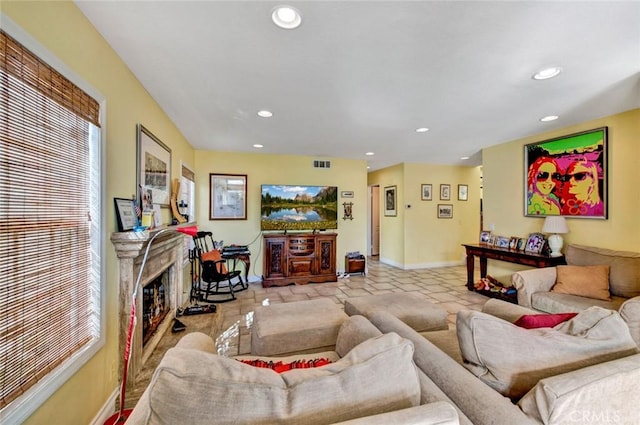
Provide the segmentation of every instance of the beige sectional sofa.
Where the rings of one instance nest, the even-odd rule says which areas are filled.
[[[559,267],[533,269],[517,272],[512,275],[512,284],[517,290],[519,305],[547,313],[580,312],[593,305],[617,311],[625,320],[637,345],[640,346],[640,253],[607,249],[571,244],[566,247],[566,259],[567,265],[574,268],[564,269],[569,273],[575,272],[581,276],[575,279],[572,291],[556,292],[559,275]],[[602,283],[607,286],[610,299],[606,297],[594,298],[592,287],[602,280],[588,267],[603,266],[608,267],[608,280]],[[583,289],[589,296],[581,295]]]
[[[574,345],[580,346],[579,339],[593,330],[596,339],[614,329],[616,335],[607,338],[598,358],[546,373],[517,403],[499,392],[471,371],[444,351],[457,351],[458,339],[457,331],[417,332],[387,312],[376,311],[367,318],[352,315],[340,328],[334,352],[339,361],[321,368],[287,372],[280,374],[240,364],[235,360],[216,356],[211,338],[201,334],[186,335],[174,349],[168,351],[127,424],[224,424],[228,423],[261,424],[426,424],[508,425],[598,423],[604,413],[620,424],[640,423],[640,393],[636,389],[640,376],[640,355],[619,315],[598,311],[586,327],[580,319],[563,326],[572,328]],[[527,340],[531,336],[513,328],[509,322],[481,312],[461,312],[459,327],[466,319],[469,328],[484,327],[484,332],[467,332],[469,338],[502,339],[503,345],[518,346],[518,340],[510,341],[501,335]],[[514,317],[529,311],[523,307],[492,301],[486,311],[494,311],[505,317]],[[530,333],[544,339],[548,334],[561,331],[547,330]],[[487,328],[499,327],[507,330],[487,336]],[[527,345],[525,352],[519,360],[526,362],[531,348]],[[478,346],[478,352],[491,357],[486,348]],[[544,360],[539,353],[534,359],[542,359],[539,369],[545,369]],[[572,338],[554,335],[565,342]],[[605,322],[608,329],[598,329]]]

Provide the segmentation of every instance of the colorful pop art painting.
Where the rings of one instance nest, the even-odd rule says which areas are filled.
[[[525,215],[535,217],[558,216],[607,219],[607,127],[600,128],[527,145],[524,146],[525,172]]]

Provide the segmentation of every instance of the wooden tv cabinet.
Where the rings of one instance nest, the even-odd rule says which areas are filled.
[[[283,286],[291,284],[299,284],[333,282],[337,281],[336,270],[336,240],[337,234],[333,233],[275,233],[264,235],[264,249],[263,278],[262,283],[263,287],[278,286]]]

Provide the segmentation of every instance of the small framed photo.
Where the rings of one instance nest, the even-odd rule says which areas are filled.
[[[341,198],[353,198],[354,196],[354,192],[352,191],[341,191]]]
[[[491,246],[493,246],[495,245],[497,240],[497,236],[493,234],[490,234],[488,243],[487,244]]]
[[[450,200],[450,185],[448,184],[441,184],[440,187],[440,200]]]
[[[114,202],[116,210],[116,214],[118,227],[118,231],[121,232],[131,230],[138,225],[138,217],[137,212],[135,206],[135,201],[132,199],[114,198]]]
[[[449,219],[453,217],[453,205],[451,204],[438,204],[437,209],[437,216],[439,219],[442,218]]]
[[[515,248],[519,251],[524,251],[524,250],[526,246],[527,239],[525,238],[518,238],[517,247]]]
[[[488,244],[490,240],[492,233],[491,231],[481,231],[479,240],[481,244]]]
[[[512,236],[509,241],[509,249],[514,250],[516,251],[519,238],[517,237]]]
[[[385,204],[384,215],[387,216],[397,216],[397,208],[396,204],[397,196],[397,186],[389,186],[384,188],[384,206]]]
[[[468,185],[464,185],[460,184],[458,186],[458,200],[463,201],[467,201],[468,199]]]
[[[432,184],[422,184],[421,187],[421,200],[426,201],[431,201],[432,199]]]
[[[525,251],[531,253],[540,254],[543,250],[545,243],[545,238],[543,234],[539,233],[531,233],[528,238],[525,247]]]
[[[509,244],[510,240],[508,237],[502,236],[498,236],[496,242],[496,246],[499,248],[509,249]]]

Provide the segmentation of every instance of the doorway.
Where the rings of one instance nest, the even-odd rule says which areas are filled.
[[[369,246],[368,247],[368,252],[370,256],[378,256],[380,247],[380,211],[379,188],[378,184],[373,186],[369,186],[369,197],[368,214],[369,218],[368,235]]]

